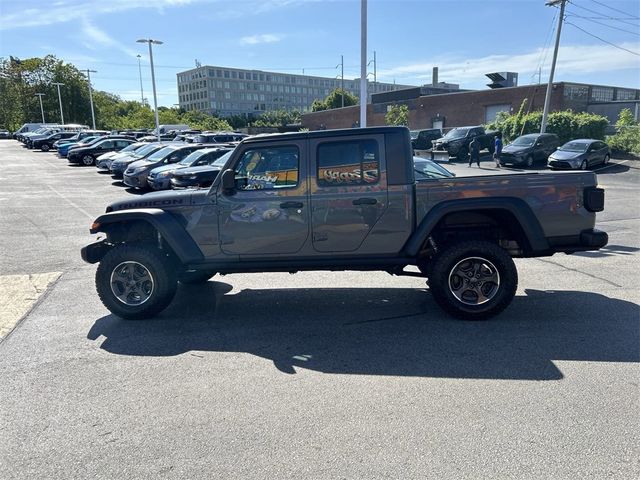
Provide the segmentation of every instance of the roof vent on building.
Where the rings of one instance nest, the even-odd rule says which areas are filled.
[[[490,73],[485,75],[490,79],[492,83],[486,85],[493,89],[498,88],[513,87],[517,86],[518,82],[518,74],[514,72],[498,72],[494,73]]]

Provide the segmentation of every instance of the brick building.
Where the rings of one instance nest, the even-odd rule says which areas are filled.
[[[380,95],[372,95],[372,103],[367,106],[367,126],[385,125],[385,116],[389,107],[395,104],[406,104],[409,109],[409,125],[410,129],[429,128],[440,128],[444,130],[460,126],[485,124],[495,119],[496,114],[501,111],[517,112],[523,101],[527,99],[527,109],[531,111],[543,109],[546,90],[546,84],[533,85],[417,96],[408,98],[399,91]],[[587,111],[606,115],[612,124],[616,122],[618,111],[629,107],[638,119],[638,105],[640,101],[640,90],[618,87],[559,82],[553,84],[549,111],[572,109],[576,111]],[[359,118],[359,106],[303,114],[302,125],[311,130],[321,129],[348,128],[358,126]],[[390,101],[390,95],[397,93],[397,97]]]

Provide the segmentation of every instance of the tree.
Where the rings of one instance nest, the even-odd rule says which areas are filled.
[[[312,112],[330,109],[341,108],[342,104],[343,92],[344,94],[344,106],[352,106],[358,104],[358,98],[349,92],[340,88],[336,88],[322,101],[316,99],[312,104]]]
[[[257,120],[251,123],[251,126],[260,127],[283,127],[290,124],[297,124],[301,122],[301,115],[299,111],[274,110],[263,113]]]
[[[607,141],[610,146],[615,152],[626,153],[631,153],[636,155],[640,155],[640,122],[635,121],[633,114],[630,109],[624,109],[620,111],[616,126],[617,132],[615,135],[607,137]]]
[[[386,124],[390,125],[403,126],[408,126],[409,122],[408,123],[409,110],[407,105],[402,104],[400,105],[396,104],[389,107],[385,119]]]

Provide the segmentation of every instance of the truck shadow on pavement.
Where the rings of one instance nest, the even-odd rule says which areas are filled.
[[[113,354],[140,356],[171,356],[193,351],[218,352],[245,352],[270,360],[281,373],[296,374],[296,367],[325,373],[483,379],[558,380],[564,376],[553,361],[640,362],[638,343],[640,310],[637,304],[588,292],[526,290],[526,295],[516,297],[508,310],[490,321],[476,322],[454,320],[441,312],[427,290],[399,288],[285,289],[248,290],[230,294],[231,285],[211,281],[199,287],[180,288],[172,305],[153,321],[126,321],[110,314],[98,319],[86,336],[93,341],[103,337],[100,348]]]

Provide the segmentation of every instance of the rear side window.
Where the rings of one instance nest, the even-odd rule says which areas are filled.
[[[380,178],[379,150],[377,141],[370,139],[353,141],[320,144],[317,149],[317,181],[319,186],[333,186],[375,184]]]
[[[253,148],[245,151],[236,167],[236,177],[246,179],[244,185],[240,186],[240,190],[248,190],[269,189],[298,186],[299,160],[299,149],[295,146],[281,146],[274,147]]]

